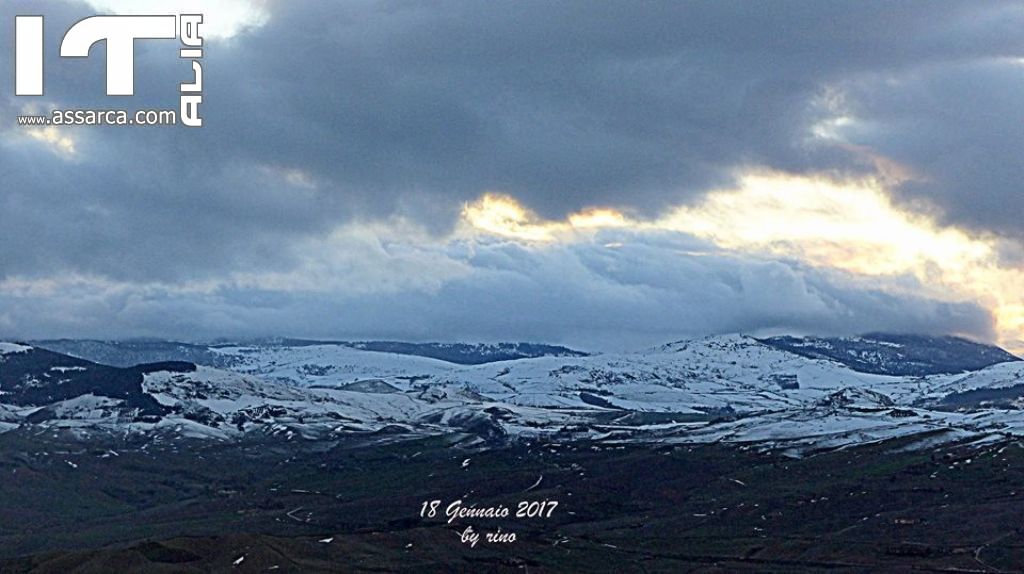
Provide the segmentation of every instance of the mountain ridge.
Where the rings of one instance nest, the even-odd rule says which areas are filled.
[[[639,352],[564,356],[552,355],[478,364],[457,364],[415,355],[389,353],[333,344],[222,346],[206,348],[215,366],[175,360],[118,368],[12,343],[0,345],[0,432],[50,430],[75,436],[139,434],[161,440],[197,439],[227,441],[282,437],[286,440],[335,440],[343,436],[363,436],[373,440],[395,440],[402,436],[455,435],[475,443],[516,440],[682,443],[739,442],[803,453],[899,437],[932,434],[955,437],[1024,432],[1024,361],[1007,361],[964,372],[903,375],[859,371],[819,352],[820,339],[807,339],[811,352],[797,353],[742,334],[682,340]],[[895,350],[915,358],[932,339],[893,341],[858,339],[856,345]],[[979,355],[960,358],[972,365],[1009,356],[996,348],[971,343]],[[904,367],[883,362],[880,366],[894,372]],[[865,357],[854,354],[854,366]]]
[[[428,357],[456,364],[470,365],[546,356],[587,356],[584,352],[557,345],[523,342],[477,343],[413,343],[397,341],[347,341],[280,338],[263,338],[234,342],[223,341],[211,344],[187,343],[155,339],[133,340],[56,339],[29,341],[32,345],[114,366],[129,367],[137,364],[176,360],[187,361],[214,366],[231,366],[219,361],[224,359],[214,350],[227,347],[298,347],[331,345],[382,353]]]
[[[876,332],[853,337],[803,337],[781,336],[756,339],[762,343],[807,357],[836,360],[859,372],[908,376],[919,376],[965,372],[981,369],[998,363],[1020,361],[1020,358],[996,346],[975,342],[963,337],[884,333]]]

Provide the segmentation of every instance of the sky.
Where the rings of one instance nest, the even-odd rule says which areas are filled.
[[[14,53],[0,54],[0,339],[156,337],[191,340],[275,335],[314,338],[550,342],[594,350],[643,347],[681,338],[723,333],[847,335],[875,331],[956,334],[1024,351],[1024,38],[1024,2],[877,2],[873,1],[553,2],[236,0],[177,2],[12,0],[0,5],[0,46],[13,46],[14,15],[42,14],[45,19],[45,97],[14,96]],[[189,60],[178,58],[178,40],[136,40],[134,96],[104,95],[105,45],[99,42],[86,59],[59,58],[60,37],[76,20],[100,14],[203,12],[203,127],[17,126],[16,116],[60,109],[178,109],[178,85],[192,78]]]

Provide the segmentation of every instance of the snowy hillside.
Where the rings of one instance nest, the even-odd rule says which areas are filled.
[[[433,358],[456,364],[481,364],[493,362],[545,356],[585,356],[585,353],[559,346],[527,343],[412,343],[388,341],[366,341],[356,342],[334,341],[313,341],[297,339],[273,338],[212,345],[202,345],[187,343],[147,340],[109,341],[64,339],[39,341],[32,344],[42,348],[112,366],[129,367],[138,364],[171,361],[185,361],[219,367],[228,366],[222,361],[223,355],[216,352],[217,348],[247,346],[254,346],[263,349],[286,348],[299,348],[305,346],[330,346],[395,355],[406,355]]]
[[[212,364],[229,366],[229,370],[178,361],[118,369],[24,345],[2,344],[0,358],[0,431],[41,426],[85,436],[94,432],[151,434],[158,438],[185,437],[230,440],[259,437],[314,440],[353,435],[384,437],[458,432],[481,442],[517,437],[571,440],[752,443],[799,453],[916,434],[930,441],[1024,432],[1024,362],[1003,362],[968,372],[922,376],[864,373],[831,358],[744,336],[732,335],[681,341],[634,353],[581,356],[548,356],[466,365],[416,355],[388,353],[335,344],[219,346],[204,350]],[[937,341],[938,350],[948,364],[948,341]],[[917,365],[927,343],[918,342],[913,351]],[[986,347],[981,351],[991,359],[1002,356]],[[876,346],[891,349],[892,341],[875,341]],[[820,350],[820,339],[807,344]]]
[[[1019,361],[1019,358],[997,347],[981,344],[958,337],[947,336],[941,337],[917,335],[873,333],[859,337],[834,337],[830,338],[810,337],[801,338],[785,336],[762,339],[763,343],[807,357],[835,360],[861,372],[898,375],[924,375],[957,373],[978,370],[998,363]]]

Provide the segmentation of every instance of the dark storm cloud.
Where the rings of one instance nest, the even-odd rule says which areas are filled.
[[[1024,10],[1020,3],[996,2],[504,2],[279,2],[270,3],[267,24],[206,46],[205,128],[73,128],[78,155],[64,158],[13,128],[13,116],[35,99],[14,97],[9,82],[0,83],[4,146],[0,147],[0,277],[45,277],[73,272],[131,282],[219,279],[232,272],[290,271],[298,265],[307,241],[325,235],[342,223],[399,215],[439,232],[449,229],[462,203],[489,189],[510,193],[548,218],[589,206],[608,205],[647,214],[698,198],[710,188],[730,183],[737,167],[764,166],[795,172],[866,172],[875,168],[840,143],[811,138],[812,125],[837,113],[819,105],[823,95],[839,89],[858,120],[843,137],[916,167],[927,178],[907,187],[908,196],[933,199],[951,221],[1018,233],[1013,206],[1019,206],[1021,110],[1015,103],[1021,68],[1004,59],[1024,53]],[[103,96],[103,46],[84,62],[56,58],[59,33],[94,10],[84,4],[22,1],[0,6],[0,45],[11,46],[14,14],[47,15],[47,96],[35,103],[70,108],[177,107],[177,86],[190,72],[172,42],[137,42],[136,97],[117,102]],[[0,79],[13,78],[10,53],[0,61]],[[414,297],[392,308],[438,303]],[[845,306],[856,325],[857,303]],[[454,284],[444,294],[463,298]]]
[[[1024,212],[1024,109],[1024,61],[1018,51],[1016,57],[982,62],[960,62],[952,65],[922,69],[897,81],[884,77],[868,77],[850,81],[846,87],[851,99],[851,113],[860,120],[849,127],[844,136],[852,142],[869,146],[885,155],[914,168],[921,177],[903,184],[898,190],[904,199],[928,199],[940,208],[939,214],[951,223],[1006,234],[1018,240],[1024,238],[1024,228],[1020,214]]]
[[[352,3],[321,11],[301,2],[276,5],[271,24],[236,45],[254,65],[233,67],[232,85],[242,87],[276,116],[258,132],[273,139],[247,138],[241,141],[245,156],[307,166],[342,186],[375,193],[371,209],[393,210],[395,194],[417,190],[463,199],[490,188],[509,192],[550,217],[594,203],[630,207],[649,212],[727,181],[733,168],[751,163],[792,170],[857,168],[839,148],[807,145],[808,127],[822,115],[811,103],[826,86],[860,74],[905,74],[920,68],[1022,53],[1021,13],[1004,4],[954,3],[732,3],[645,3],[642,10],[627,2],[405,3]],[[232,124],[250,119],[251,108],[232,106]]]
[[[922,193],[942,190],[944,204],[955,210],[979,192],[982,206],[973,217],[1008,218],[991,195],[1016,179],[1020,108],[1011,95],[1021,76],[1014,70],[993,71],[988,59],[1022,53],[1024,21],[1020,4],[973,2],[956,3],[780,2],[645,3],[642,10],[628,2],[273,3],[267,25],[207,47],[205,129],[77,129],[82,156],[73,163],[27,150],[4,149],[0,164],[6,182],[0,239],[5,248],[5,274],[74,268],[108,275],[173,278],[249,267],[262,258],[285,266],[290,237],[321,233],[344,220],[403,212],[445,229],[462,202],[490,188],[514,194],[545,215],[556,216],[589,205],[614,205],[650,213],[726,182],[737,165],[764,165],[787,170],[867,169],[834,145],[808,145],[809,126],[823,115],[812,103],[825,87],[866,77],[915,78],[928,71],[933,83],[893,104],[886,84],[856,95],[868,119],[882,113],[878,145],[938,176]],[[67,107],[110,107],[102,92],[102,47],[86,62],[57,61],[56,42],[69,23],[93,11],[84,5],[25,2],[5,5],[4,14],[45,13],[48,18],[48,99]],[[168,42],[139,42],[134,107],[176,107],[176,86],[189,72]],[[313,194],[266,173],[266,166],[305,170],[320,186]],[[982,170],[987,177],[966,190],[965,179]],[[43,231],[47,221],[63,221],[64,229]],[[27,99],[11,98],[7,118]]]

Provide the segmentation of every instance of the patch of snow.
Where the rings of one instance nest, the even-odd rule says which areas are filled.
[[[33,349],[32,347],[18,344],[4,342],[0,342],[0,355],[13,354],[17,353],[21,353],[29,351]]]

